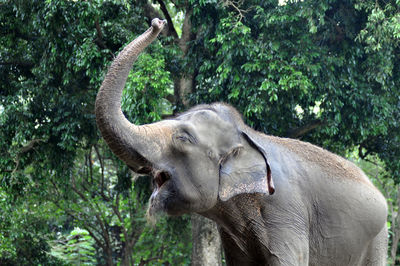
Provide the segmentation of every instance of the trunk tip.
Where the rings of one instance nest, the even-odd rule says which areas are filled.
[[[166,20],[162,20],[157,18],[154,18],[151,23],[151,26],[158,31],[161,31],[163,29],[164,25],[168,24]]]

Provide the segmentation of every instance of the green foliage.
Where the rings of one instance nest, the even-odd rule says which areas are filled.
[[[126,167],[110,153],[97,132],[93,110],[95,96],[110,62],[123,46],[147,28],[145,14],[148,1],[90,1],[35,0],[31,1],[1,1],[0,6],[0,207],[0,265],[59,265],[64,263],[50,254],[58,254],[66,264],[75,256],[82,255],[81,261],[100,264],[125,264],[144,263],[162,265],[190,264],[190,225],[187,217],[177,219],[163,218],[155,228],[146,227],[145,214],[150,185],[148,178],[138,177],[135,182]],[[320,145],[343,155],[356,149],[359,158],[372,160],[380,166],[376,183],[394,203],[398,196],[392,188],[400,183],[400,81],[399,62],[400,14],[398,1],[291,1],[279,7],[278,1],[245,1],[235,8],[226,1],[206,0],[202,1],[165,1],[178,35],[182,36],[183,17],[191,10],[192,35],[186,53],[182,52],[176,38],[162,36],[139,57],[129,78],[123,96],[123,110],[129,119],[137,123],[153,122],[181,110],[174,98],[177,94],[176,82],[188,73],[194,76],[194,89],[190,97],[192,103],[229,102],[240,110],[248,124],[259,130],[276,135],[297,137]],[[76,243],[70,234],[74,227],[85,229]],[[81,254],[80,244],[88,247],[87,254]],[[368,174],[375,167],[362,165]],[[396,226],[391,222],[392,237]]]
[[[146,227],[133,250],[134,258],[134,263],[138,264],[146,262],[152,265],[190,265],[190,256],[192,247],[191,243],[190,216],[184,216],[183,219],[179,218],[170,218],[164,217],[153,227]]]
[[[0,180],[2,212],[0,222],[1,246],[0,250],[1,264],[18,265],[41,265],[62,264],[50,252],[49,243],[56,243],[55,231],[59,238],[67,240],[73,227],[83,228],[91,235],[90,245],[96,248],[94,257],[90,249],[90,263],[95,258],[98,264],[127,263],[132,260],[131,251],[145,227],[145,203],[147,199],[138,200],[128,170],[104,146],[95,127],[94,99],[108,65],[114,56],[123,45],[145,30],[147,26],[141,14],[143,10],[140,5],[130,5],[125,1],[53,1],[7,1],[0,4],[1,35],[0,41]],[[134,120],[142,122],[160,119],[161,115],[172,112],[170,104],[157,98],[172,93],[161,89],[167,85],[171,86],[168,72],[164,71],[165,59],[160,55],[150,62],[139,60],[145,76],[156,70],[157,80],[150,82],[131,76],[127,92],[142,93],[132,88],[144,82],[142,89],[148,89],[138,101],[138,105],[126,110]],[[79,254],[67,248],[77,248],[89,241],[72,245],[70,241],[57,247],[68,253],[63,257],[68,262]],[[171,232],[165,229],[164,236],[172,238]],[[182,221],[185,227],[188,222]],[[160,45],[154,49],[160,50]]]
[[[237,10],[214,8],[213,12],[219,15],[214,20],[199,18],[195,18],[200,41],[193,45],[189,60],[194,61],[198,68],[196,93],[192,97],[193,102],[212,102],[217,100],[229,102],[240,109],[249,124],[262,131],[281,136],[293,136],[294,129],[317,124],[316,130],[310,131],[302,135],[303,139],[318,144],[339,154],[360,144],[367,153],[379,154],[396,182],[400,181],[399,148],[399,111],[400,102],[398,66],[399,56],[398,27],[400,27],[398,5],[391,1],[382,3],[373,1],[352,2],[328,1],[305,1],[289,3],[278,7],[272,2],[246,1],[241,8],[247,12],[239,21]]]
[[[34,197],[22,200],[16,200],[11,198],[4,190],[0,188],[0,207],[1,211],[0,216],[0,265],[61,265],[60,261],[48,255],[50,248],[48,240],[51,235],[50,229],[55,226],[52,214],[53,209],[50,204],[43,202],[38,198]]]
[[[141,54],[129,76],[122,98],[122,107],[130,120],[138,124],[148,123],[160,120],[162,115],[172,115],[172,104],[166,99],[168,95],[173,95],[173,85],[168,71],[166,71],[165,62],[160,46],[155,47],[155,45],[151,47],[155,50],[151,55],[147,53]]]
[[[96,263],[95,256],[94,240],[90,237],[88,231],[79,228],[75,228],[71,232],[67,237],[61,236],[54,242],[53,240],[50,254],[55,257],[59,258],[61,260],[65,261],[66,264],[71,265],[93,265]]]

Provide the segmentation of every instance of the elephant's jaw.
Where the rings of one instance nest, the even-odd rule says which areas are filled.
[[[181,210],[187,207],[186,201],[181,198],[178,190],[176,186],[176,181],[173,177],[168,171],[162,170],[153,171],[153,191],[150,197],[149,204],[147,212],[147,217],[149,222],[153,223],[157,222],[158,218],[162,215],[181,215],[185,212]]]

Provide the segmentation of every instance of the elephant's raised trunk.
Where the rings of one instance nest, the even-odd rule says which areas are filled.
[[[148,160],[149,156],[158,152],[163,144],[163,140],[160,138],[161,130],[156,124],[150,125],[137,126],[129,122],[122,113],[121,106],[121,102],[122,92],[124,87],[130,70],[134,62],[138,56],[151,42],[155,40],[165,25],[165,20],[153,19],[151,27],[145,32],[134,40],[123,49],[114,60],[111,65],[101,86],[97,96],[95,105],[96,121],[103,137],[113,152],[131,168],[138,172],[144,163],[144,157]]]

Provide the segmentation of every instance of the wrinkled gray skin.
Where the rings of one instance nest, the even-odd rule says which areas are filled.
[[[136,126],[130,123],[122,113],[120,105],[122,91],[132,65],[139,53],[155,39],[164,26],[164,21],[153,19],[151,28],[124,48],[111,65],[96,99],[96,116],[99,129],[112,151],[135,172],[153,175],[154,190],[150,199],[149,216],[154,216],[159,212],[175,215],[193,212],[199,213],[217,222],[222,239],[228,265],[385,265],[387,246],[387,233],[386,226],[387,206],[384,198],[360,169],[350,162],[323,149],[301,141],[274,137],[256,132],[244,124],[236,110],[228,105],[220,103],[198,106],[174,118],[147,125]]]

